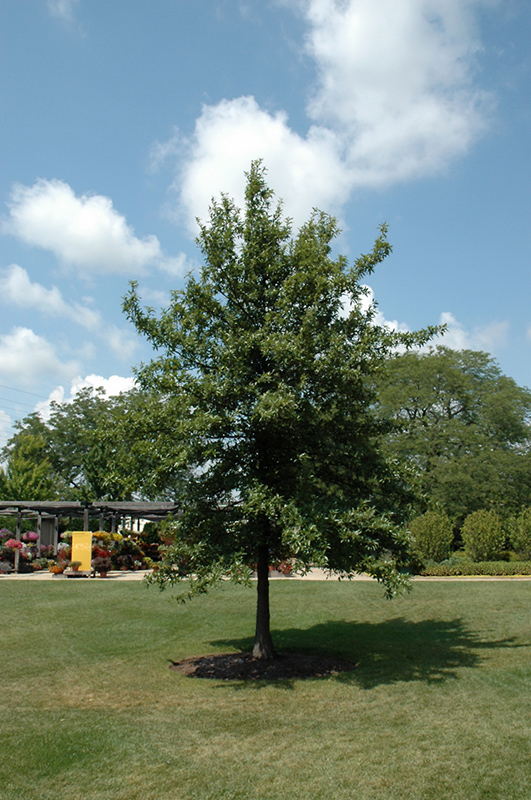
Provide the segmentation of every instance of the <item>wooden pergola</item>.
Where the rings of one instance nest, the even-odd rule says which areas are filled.
[[[115,532],[118,519],[131,518],[131,528],[134,520],[159,521],[170,515],[178,515],[178,506],[172,502],[123,501],[119,502],[96,501],[88,503],[75,501],[0,501],[0,516],[16,516],[16,540],[21,541],[22,520],[37,519],[38,548],[43,544],[52,545],[57,555],[59,532],[59,518],[64,517],[77,517],[83,520],[82,530],[89,530],[90,519],[98,518],[100,531],[104,529],[105,523],[109,524],[111,532]],[[17,550],[14,557],[17,563],[19,554]]]

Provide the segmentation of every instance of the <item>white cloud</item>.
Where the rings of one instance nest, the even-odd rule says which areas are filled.
[[[168,160],[184,154],[185,149],[183,137],[178,127],[175,127],[172,137],[164,142],[157,141],[153,143],[149,153],[148,172],[155,173],[159,171]]]
[[[366,312],[371,308],[375,311],[373,320],[374,324],[381,327],[387,328],[392,331],[407,332],[411,329],[406,324],[400,323],[396,320],[388,320],[380,310],[375,300],[373,291],[370,286],[366,285],[362,288],[366,291],[361,297],[359,303],[362,311]],[[340,313],[340,317],[347,317],[350,313],[354,306],[348,295],[343,295],[342,300],[343,304]]]
[[[143,273],[148,266],[166,261],[157,237],[152,235],[139,240],[121,214],[115,210],[110,199],[101,195],[84,195],[77,197],[69,185],[59,180],[39,180],[32,186],[14,185],[8,205],[10,210],[9,218],[4,222],[3,232],[12,234],[27,244],[49,250],[62,262],[79,270],[103,274],[118,273],[129,275]]]
[[[138,339],[127,329],[120,329],[114,325],[110,325],[105,328],[104,335],[109,346],[116,356],[123,361],[131,361],[138,347]]]
[[[0,296],[5,303],[14,304],[20,307],[30,308],[41,307],[52,314],[65,314],[65,304],[60,291],[55,287],[48,289],[37,283],[32,283],[26,270],[16,264],[12,264],[7,268],[2,270],[0,274]]]
[[[13,264],[0,272],[0,297],[2,302],[25,308],[32,308],[49,315],[66,317],[88,329],[93,330],[102,324],[101,315],[96,311],[76,302],[69,303],[65,301],[59,289],[53,286],[50,290],[38,283],[32,282],[26,270],[18,265]]]
[[[473,58],[480,46],[476,36],[472,10],[479,0],[378,0],[352,0],[343,4],[332,0],[309,0],[306,13],[311,26],[307,39],[307,50],[314,57],[319,73],[318,87],[308,107],[311,118],[342,132],[346,150],[346,160],[354,186],[380,185],[431,173],[445,166],[450,159],[465,151],[483,128],[486,94],[472,87]]]
[[[35,409],[45,421],[49,419],[51,411],[51,406],[52,402],[60,404],[66,402],[71,403],[80,391],[85,388],[98,389],[103,389],[104,396],[108,397],[115,396],[123,392],[127,392],[135,387],[135,378],[113,375],[108,378],[94,374],[90,374],[83,378],[79,375],[71,380],[69,395],[66,394],[64,386],[60,385],[53,390],[46,401],[38,403]]]
[[[505,344],[509,327],[507,322],[493,322],[483,326],[477,326],[472,331],[467,330],[463,324],[459,322],[451,312],[443,312],[438,323],[447,325],[447,332],[436,338],[433,343],[444,345],[455,350],[468,349],[492,352]]]
[[[157,306],[161,308],[165,308],[169,306],[171,301],[171,296],[170,292],[161,291],[147,287],[141,286],[139,290],[139,296],[141,296],[144,302],[149,305]]]
[[[120,358],[124,360],[130,360],[138,345],[137,340],[128,329],[121,330],[117,326],[107,324],[103,318],[100,312],[78,302],[66,302],[57,286],[47,289],[39,283],[32,282],[26,270],[15,264],[0,272],[0,302],[25,308],[32,308],[45,315],[58,316],[66,318],[85,328],[104,340],[113,352]]]
[[[190,261],[184,253],[180,253],[178,257],[160,259],[162,260],[158,264],[159,270],[172,277],[181,277],[195,268],[195,264]]]
[[[505,344],[509,327],[507,322],[494,322],[468,330],[456,318],[451,312],[444,312],[440,314],[439,325],[446,325],[446,332],[434,338],[422,349],[426,351],[435,345],[443,345],[455,350],[467,349],[494,352]],[[394,331],[403,332],[411,331],[410,326],[405,323],[401,323],[396,320],[388,320],[375,301],[373,289],[369,286],[365,286],[366,293],[361,300],[361,309],[366,312],[370,307],[375,307],[374,324]],[[343,298],[343,306],[342,315],[347,316],[352,306],[346,294]],[[531,326],[527,334],[531,339]]]
[[[48,0],[48,7],[49,11],[52,15],[67,21],[71,21],[73,17],[73,9],[78,0]]]
[[[245,183],[244,172],[249,169],[252,160],[259,156],[267,167],[269,182],[285,203],[287,213],[299,224],[305,221],[313,207],[334,208],[347,199],[350,187],[340,156],[340,144],[332,131],[317,127],[311,128],[306,138],[302,138],[289,127],[286,114],[282,112],[271,114],[261,109],[253,97],[242,97],[231,101],[225,100],[215,106],[204,106],[202,116],[197,120],[195,132],[175,186],[180,192],[180,202],[191,230],[196,232],[195,216],[205,219],[211,199],[222,191],[234,199],[239,206],[243,204]]]
[[[71,393],[73,395],[77,394],[82,387],[103,388],[106,397],[115,396],[123,392],[129,391],[135,387],[136,383],[135,379],[131,376],[127,377],[115,375],[111,375],[108,379],[95,374],[90,374],[83,379],[79,378],[72,382]]]
[[[243,194],[243,172],[254,158],[262,158],[269,172],[269,182],[285,203],[287,213],[299,224],[315,206],[337,213],[355,188],[380,186],[432,173],[445,167],[451,159],[465,152],[484,127],[490,99],[472,84],[475,55],[480,48],[474,24],[474,7],[488,0],[377,0],[291,0],[291,5],[301,10],[309,27],[304,47],[315,63],[318,77],[306,111],[313,123],[304,136],[292,130],[284,111],[270,113],[260,108],[254,97],[241,97],[204,107],[191,138],[186,140],[175,132],[168,142],[155,144],[150,157],[155,168],[172,154],[180,165],[174,187],[179,195],[180,210],[193,231],[196,216],[206,219],[210,198],[224,191],[241,205]]]
[[[46,401],[38,402],[35,407],[35,413],[36,411],[45,422],[50,418],[52,402],[60,404],[64,401],[65,395],[64,387],[61,385],[53,389]]]
[[[2,380],[6,382],[15,380],[25,385],[31,385],[38,378],[48,378],[52,376],[59,378],[71,378],[79,369],[79,365],[72,361],[67,363],[61,362],[55,351],[54,346],[44,338],[37,335],[30,329],[22,327],[15,327],[10,334],[0,335],[0,375]]]

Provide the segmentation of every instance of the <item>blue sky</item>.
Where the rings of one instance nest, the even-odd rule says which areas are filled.
[[[151,355],[124,317],[120,307],[130,279],[138,280],[146,304],[159,306],[199,263],[194,218],[207,219],[209,199],[225,191],[241,202],[245,171],[255,157],[265,160],[269,182],[298,226],[315,206],[339,216],[343,232],[337,247],[352,259],[372,246],[380,222],[387,221],[394,252],[370,281],[382,320],[409,330],[442,321],[448,324],[445,344],[489,351],[519,384],[531,386],[530,221],[531,5],[525,0],[153,0],[2,0],[0,7],[1,64],[0,195],[0,444],[5,441],[13,421],[54,399],[69,399],[82,385],[97,384],[115,392],[130,385],[133,365]]]

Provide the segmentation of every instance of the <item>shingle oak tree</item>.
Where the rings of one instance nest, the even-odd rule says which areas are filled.
[[[397,332],[376,324],[374,306],[366,307],[363,281],[390,252],[384,225],[371,252],[349,266],[344,256],[332,257],[331,245],[338,232],[336,219],[316,211],[294,239],[280,204],[275,205],[260,162],[253,162],[247,177],[244,211],[240,211],[226,195],[211,205],[209,223],[201,224],[198,240],[205,262],[198,276],[190,276],[183,291],[173,291],[170,306],[158,316],[150,309],[142,309],[134,282],[124,302],[124,310],[139,332],[145,335],[160,355],[136,371],[143,389],[159,393],[171,403],[175,446],[165,455],[167,474],[187,471],[176,535],[154,579],[162,586],[189,579],[192,593],[204,591],[214,582],[225,577],[247,582],[254,567],[257,573],[257,613],[253,655],[258,658],[272,658],[275,653],[270,630],[268,565],[289,557],[302,571],[314,564],[350,575],[367,570],[392,593],[401,581],[397,568],[405,546],[397,524],[406,492],[399,478],[380,453],[379,440],[385,425],[373,415],[373,376],[396,349],[422,345],[435,333],[435,327],[414,333]]]

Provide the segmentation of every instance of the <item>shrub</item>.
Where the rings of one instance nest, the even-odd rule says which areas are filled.
[[[514,550],[522,559],[527,560],[531,559],[531,508],[523,509],[520,514],[512,519],[510,523],[510,538],[511,544]]]
[[[452,525],[447,515],[442,512],[429,511],[422,515],[412,520],[409,525],[409,530],[413,538],[412,548],[416,557],[423,561],[430,561],[439,562],[448,557],[453,539]]]
[[[531,575],[531,562],[508,562],[504,561],[478,562],[474,563],[461,560],[458,564],[450,561],[440,564],[428,565],[421,570],[420,574],[424,576],[491,576],[496,577],[526,575]]]
[[[505,536],[500,519],[495,511],[479,510],[469,515],[465,520],[461,532],[466,555],[474,562],[493,561],[500,560],[505,544]]]

